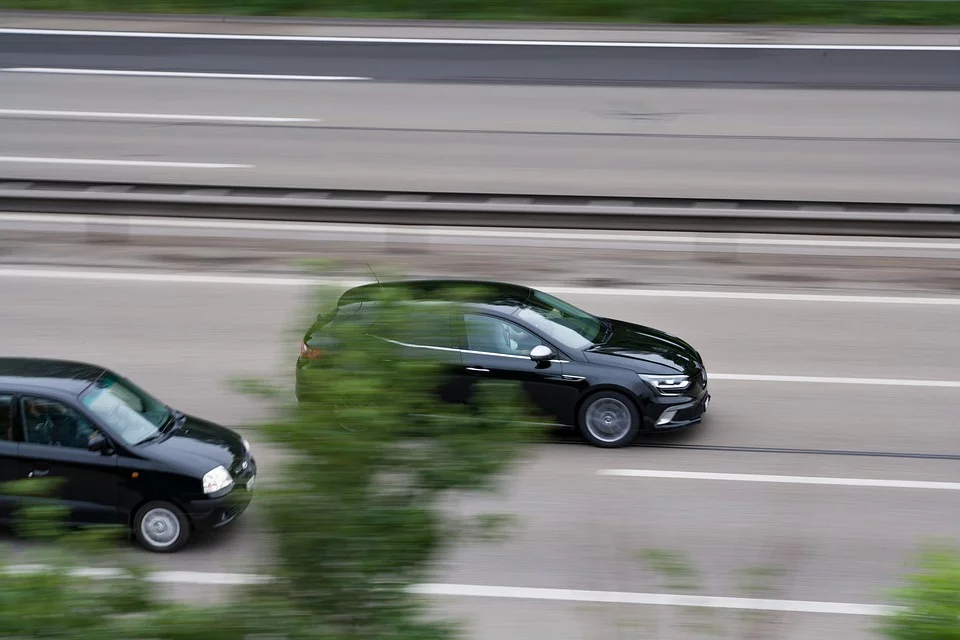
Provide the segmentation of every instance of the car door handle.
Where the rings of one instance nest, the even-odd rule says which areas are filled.
[[[49,469],[35,469],[29,473],[28,476],[30,478],[47,476],[49,473]]]
[[[489,369],[477,367],[467,367],[466,369],[469,371],[486,373],[489,372]]]

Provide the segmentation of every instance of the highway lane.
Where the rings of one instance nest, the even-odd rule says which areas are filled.
[[[0,34],[0,67],[66,67],[70,68],[309,75],[365,77],[376,81],[420,83],[633,86],[819,87],[873,89],[953,90],[960,86],[960,51],[856,51],[666,48],[596,48],[549,46],[524,47],[489,44],[466,44],[192,40],[154,38]]]
[[[960,156],[955,149],[960,140],[960,94],[952,92],[903,92],[719,90],[583,87],[449,87],[432,85],[311,83],[226,80],[79,77],[0,73],[0,175],[7,178],[105,179],[330,188],[449,190],[536,193],[850,200],[955,203],[960,196]],[[216,123],[202,120],[209,117],[251,119]],[[298,118],[304,121],[273,123],[269,118]]]
[[[493,508],[517,515],[517,528],[506,542],[460,548],[438,570],[438,580],[451,583],[675,593],[678,589],[642,559],[650,550],[677,553],[698,570],[693,593],[756,597],[743,583],[751,566],[779,573],[760,589],[762,597],[862,603],[879,603],[919,543],[930,538],[956,539],[956,491],[605,477],[596,474],[605,469],[641,469],[956,482],[958,460],[642,448],[603,452],[559,436],[534,448],[534,456],[509,478],[505,497],[456,501],[453,506],[464,513]],[[230,424],[245,424],[262,414],[259,405],[236,396],[225,384],[233,376],[276,375],[287,381],[306,314],[303,289],[289,287],[1,278],[0,291],[11,304],[0,306],[0,352],[60,356],[99,361],[127,373],[175,405]],[[701,347],[713,370],[758,372],[765,362],[784,372],[802,370],[825,376],[848,375],[861,365],[875,376],[956,376],[952,363],[931,363],[932,358],[957,351],[956,308],[759,301],[609,298],[598,295],[569,295],[571,303],[680,331]],[[661,441],[701,445],[739,444],[959,454],[953,422],[959,390],[728,381],[716,380],[710,418],[701,428]],[[469,614],[477,638],[521,640],[524,632],[558,629],[558,639],[611,637],[618,624],[658,624],[673,637],[688,637],[680,625],[692,614],[623,606],[443,598],[439,607]],[[206,540],[174,557],[135,556],[160,568],[194,571],[268,571],[269,541],[256,508],[224,538]],[[818,629],[823,637],[867,638],[872,621],[843,616],[768,614],[757,638],[802,638]],[[282,461],[252,432],[266,483],[282,478]],[[710,619],[728,630],[744,623],[743,612],[717,613]],[[210,588],[176,587],[179,597],[209,596]],[[503,625],[523,614],[528,619],[508,634]],[[836,338],[817,339],[833,326]],[[904,332],[904,327],[923,327],[932,331]],[[884,368],[877,353],[885,349]]]

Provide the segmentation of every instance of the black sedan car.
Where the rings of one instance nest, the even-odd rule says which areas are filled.
[[[468,403],[473,385],[480,379],[519,381],[537,410],[554,425],[579,429],[593,445],[610,448],[628,445],[640,432],[658,432],[685,427],[700,422],[708,406],[707,373],[700,354],[682,339],[652,328],[608,318],[597,317],[536,289],[504,283],[441,279],[369,284],[344,292],[333,313],[320,316],[304,337],[298,362],[298,396],[302,397],[303,372],[315,364],[330,343],[329,333],[342,323],[364,325],[368,334],[400,344],[412,357],[429,351],[449,366],[450,378],[443,385],[443,400]],[[433,326],[414,337],[397,339],[377,318],[378,297],[385,287],[400,287],[404,301],[419,304],[450,302],[455,304],[439,306],[458,311],[431,319]]]
[[[56,500],[68,508],[73,525],[121,525],[129,527],[142,547],[153,552],[172,552],[184,546],[192,531],[217,529],[232,522],[250,504],[257,469],[247,441],[232,430],[182,413],[156,399],[126,379],[100,366],[59,360],[0,358],[0,482],[47,477],[60,479],[59,495],[43,499]],[[10,520],[24,501],[39,499],[19,496],[0,492],[0,521]]]

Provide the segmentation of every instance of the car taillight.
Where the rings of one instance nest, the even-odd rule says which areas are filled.
[[[301,357],[312,360],[314,359],[318,359],[324,354],[321,350],[310,347],[304,342],[301,346]]]

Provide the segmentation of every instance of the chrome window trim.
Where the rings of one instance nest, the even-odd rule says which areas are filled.
[[[390,343],[411,348],[416,348],[464,354],[480,355],[519,359],[524,360],[532,360],[527,356],[478,351],[426,345],[419,345],[398,341],[377,336],[371,336]],[[569,360],[563,360],[555,359],[548,362],[559,364],[569,363]]]

